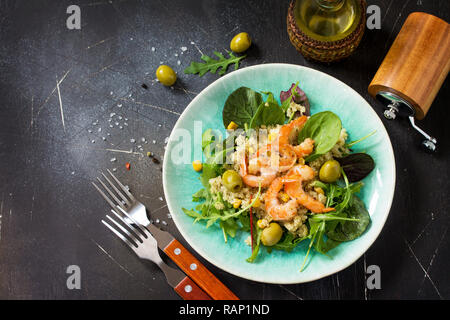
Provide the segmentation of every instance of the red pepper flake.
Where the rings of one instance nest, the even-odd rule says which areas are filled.
[[[126,169],[129,170],[130,170],[131,165],[130,164],[128,161],[125,165]]]

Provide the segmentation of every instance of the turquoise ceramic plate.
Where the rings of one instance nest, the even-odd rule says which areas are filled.
[[[210,128],[223,129],[222,118],[222,110],[227,97],[232,91],[243,85],[258,91],[270,91],[277,93],[290,87],[291,83],[298,81],[310,100],[312,113],[328,110],[332,111],[340,117],[344,126],[349,132],[349,141],[355,140],[375,130],[376,134],[356,145],[355,151],[365,151],[373,157],[376,163],[375,169],[364,181],[365,185],[360,195],[371,215],[372,223],[361,237],[353,241],[345,243],[330,251],[331,258],[314,252],[304,271],[299,271],[307,249],[307,241],[298,246],[292,253],[281,251],[274,251],[270,254],[263,248],[254,264],[245,261],[250,255],[251,248],[243,242],[250,234],[241,233],[225,242],[220,228],[215,226],[206,229],[203,222],[193,224],[193,219],[184,214],[180,208],[195,208],[190,195],[202,187],[197,174],[189,162],[198,157],[198,151],[193,149],[187,164],[175,164],[171,155],[179,153],[179,142],[173,131],[169,140],[164,159],[163,174],[163,184],[168,207],[175,223],[182,235],[195,251],[211,263],[232,274],[248,279],[261,282],[283,284],[300,283],[315,280],[335,273],[347,267],[357,260],[371,245],[380,233],[388,215],[393,198],[395,183],[395,161],[390,140],[383,124],[371,107],[358,93],[342,82],[324,73],[301,66],[285,64],[263,64],[238,70],[219,79],[203,90],[189,105],[180,117],[175,126],[177,132],[191,133],[194,138],[194,121],[202,121],[203,130]],[[192,148],[199,145],[201,141],[198,135],[189,142]]]

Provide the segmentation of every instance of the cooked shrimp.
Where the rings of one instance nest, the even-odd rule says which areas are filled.
[[[269,167],[261,166],[257,168],[253,168],[254,175],[249,173],[247,163],[245,155],[241,160],[240,169],[240,174],[244,183],[251,187],[266,187],[270,185],[272,181],[276,178],[277,171]],[[256,175],[259,171],[260,175]]]
[[[314,146],[314,140],[310,139],[311,138],[306,138],[303,142],[298,145],[294,146],[293,147],[294,150],[297,156],[297,157],[301,158],[309,155],[313,152]]]
[[[265,195],[265,204],[267,212],[275,221],[282,221],[289,220],[294,217],[297,213],[298,203],[295,199],[291,199],[285,203],[280,203],[278,195],[284,185],[283,178],[280,177],[273,180]]]
[[[280,145],[291,144],[290,142],[294,140],[298,136],[298,132],[302,129],[307,120],[307,116],[302,116],[296,119],[295,119],[289,123],[284,125],[280,128],[279,135],[277,140]]]
[[[261,166],[265,166],[270,167],[279,172],[283,172],[288,170],[294,166],[297,160],[297,156],[294,148],[290,145],[283,145],[279,146],[269,144],[259,149],[256,155],[257,157],[257,163]]]
[[[315,173],[312,168],[306,165],[297,165],[288,171],[284,179],[285,189],[286,193],[292,198],[297,199],[298,203],[303,206],[310,210],[314,213],[322,213],[332,211],[335,209],[333,208],[328,208],[324,206],[321,202],[315,199],[311,196],[305,193],[302,186],[302,182],[313,179],[315,177]]]

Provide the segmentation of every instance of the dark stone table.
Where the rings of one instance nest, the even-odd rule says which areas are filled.
[[[325,65],[306,61],[289,43],[285,22],[288,1],[265,0],[239,1],[159,1],[153,0],[27,1],[1,0],[0,5],[0,222],[0,298],[15,299],[178,299],[156,266],[139,260],[99,222],[109,209],[90,183],[106,168],[117,168],[116,174],[126,182],[160,221],[160,226],[171,232],[187,245],[168,216],[161,180],[161,165],[142,155],[151,150],[160,160],[164,153],[165,141],[179,116],[195,95],[219,77],[210,73],[201,78],[182,73],[190,62],[199,60],[200,52],[226,51],[233,35],[242,31],[250,32],[254,43],[241,67],[270,62],[290,63],[307,66],[327,73],[341,80],[356,90],[372,105],[389,132],[395,153],[397,172],[395,196],[389,217],[379,237],[363,257],[343,271],[315,282],[296,285],[270,285],[244,280],[221,271],[200,258],[212,271],[242,299],[449,299],[450,295],[448,264],[450,257],[449,237],[450,145],[449,114],[445,109],[450,99],[448,80],[444,83],[427,117],[418,124],[439,140],[440,152],[434,155],[423,153],[418,146],[421,139],[406,120],[391,122],[383,118],[381,105],[367,94],[367,87],[408,14],[414,11],[428,12],[450,21],[449,1],[414,0],[402,1],[389,0],[367,1],[381,8],[381,30],[367,30],[355,55],[337,64]],[[161,62],[173,66],[180,79],[172,90],[155,82],[154,71]],[[66,27],[67,7],[75,3],[81,7],[81,30],[70,30]],[[375,264],[381,269],[381,289],[366,289],[366,268]],[[68,265],[79,265],[82,277],[80,290],[67,290]],[[124,170],[125,162],[131,162],[132,170]]]

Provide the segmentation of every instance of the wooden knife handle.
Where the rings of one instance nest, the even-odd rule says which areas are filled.
[[[197,259],[178,241],[174,239],[165,247],[164,251],[188,276],[214,300],[239,300],[239,298],[235,295],[218,279]]]
[[[185,300],[211,300],[211,297],[209,296],[200,288],[188,277],[187,276],[173,289]]]

